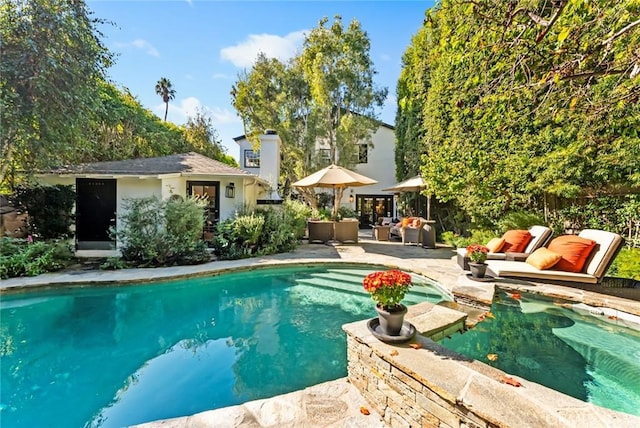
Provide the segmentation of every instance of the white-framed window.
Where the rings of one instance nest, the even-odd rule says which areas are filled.
[[[319,149],[320,162],[324,165],[328,165],[332,163],[331,160],[331,153],[330,149]]]
[[[259,168],[260,166],[260,152],[249,149],[248,149],[244,151],[244,167],[247,168]]]
[[[368,163],[368,145],[366,144],[360,144],[359,147],[358,158],[358,162],[362,164],[364,164]]]

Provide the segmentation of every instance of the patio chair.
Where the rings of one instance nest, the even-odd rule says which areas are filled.
[[[565,267],[558,268],[560,261],[556,266],[552,265],[541,269],[533,265],[535,252],[527,258],[526,263],[507,260],[487,260],[487,274],[497,277],[510,277],[523,278],[561,284],[574,282],[599,284],[622,246],[623,240],[619,234],[601,230],[586,229],[577,234],[580,239],[595,241],[595,245],[589,249],[583,261],[585,266],[578,272],[567,271]],[[537,249],[539,253],[554,253],[554,239],[545,248]],[[560,254],[562,258],[574,256],[566,254]],[[564,235],[555,239],[558,239],[574,235]]]
[[[353,219],[345,218],[338,222],[334,222],[335,240],[344,243],[358,243],[359,223],[357,219]]]
[[[329,221],[319,221],[309,220],[307,223],[308,231],[309,243],[326,243],[333,239],[334,233],[333,222]]]
[[[501,260],[512,259],[518,261],[524,261],[528,255],[532,253],[537,249],[546,245],[552,237],[553,232],[548,226],[534,225],[529,228],[528,231],[532,237],[522,252],[489,252],[487,256],[487,260]],[[466,247],[461,247],[456,250],[457,256],[457,261],[460,267],[464,270],[469,270],[468,259],[466,256]]]

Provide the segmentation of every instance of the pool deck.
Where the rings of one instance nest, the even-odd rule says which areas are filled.
[[[640,327],[640,289],[624,290],[595,286],[569,287],[518,280],[497,279],[489,283],[471,281],[455,262],[455,250],[447,247],[428,249],[395,241],[377,241],[372,238],[371,231],[361,230],[358,244],[344,245],[302,244],[293,252],[233,261],[217,261],[200,265],[163,268],[108,271],[78,269],[26,278],[14,278],[0,281],[0,294],[26,291],[30,289],[62,285],[115,284],[204,275],[238,269],[293,263],[309,263],[336,262],[383,265],[417,273],[435,280],[455,295],[458,300],[488,307],[493,299],[495,285],[515,290],[528,291],[566,299],[587,305],[587,312],[595,308],[611,321]],[[138,426],[147,428],[164,427],[370,427],[385,427],[383,420],[364,400],[355,387],[344,378],[280,396],[174,419],[146,423]]]

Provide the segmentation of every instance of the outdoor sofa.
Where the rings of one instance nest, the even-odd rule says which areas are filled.
[[[395,236],[401,239],[403,244],[411,243],[415,243],[419,245],[423,244],[423,226],[428,223],[426,219],[419,217],[406,217],[399,220],[399,222],[390,224],[390,228],[389,232],[390,236]]]
[[[515,248],[515,251],[509,248],[505,251],[501,249],[497,252],[490,252],[486,255],[488,260],[506,260],[509,256],[514,258],[516,252],[518,255],[517,260],[524,261],[527,255],[532,253],[537,249],[547,244],[553,235],[552,231],[549,227],[540,225],[534,225],[529,228],[530,239],[523,249]],[[460,267],[464,270],[469,270],[466,246],[456,249],[457,257],[457,261]],[[508,237],[516,235],[518,239],[527,238],[521,233],[517,233],[522,231],[511,230],[505,233],[501,239],[514,239]]]
[[[574,239],[576,235],[562,235],[550,241],[547,247],[540,248],[530,255],[525,262],[502,260],[487,260],[487,274],[496,277],[507,277],[524,278],[546,282],[558,283],[575,282],[596,284],[601,282],[609,267],[622,246],[623,240],[619,234],[601,230],[586,229],[577,234],[578,240]],[[568,271],[563,263],[570,259],[577,265],[581,260],[583,268],[576,272]],[[556,258],[559,253],[561,257],[556,263],[549,266],[541,266],[540,261],[551,257]],[[580,244],[579,254],[572,248],[563,253],[563,248],[569,248],[573,244]],[[591,247],[583,243],[590,241],[594,243]],[[561,243],[566,243],[565,247],[558,245]]]

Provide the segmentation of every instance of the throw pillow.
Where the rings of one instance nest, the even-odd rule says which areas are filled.
[[[501,249],[502,252],[523,252],[530,241],[531,241],[532,237],[531,233],[527,230],[510,230],[505,232],[502,238],[506,241]]]
[[[413,223],[412,221],[411,227],[416,228],[420,228],[421,226],[421,222],[420,218],[414,218]]]
[[[408,217],[404,217],[402,220],[401,226],[404,227],[408,226],[409,224],[413,219],[414,218]]]
[[[489,250],[490,252],[495,253],[500,252],[505,242],[504,238],[493,238],[485,245]]]
[[[542,247],[537,249],[531,254],[527,257],[526,262],[531,265],[540,270],[544,270],[549,269],[558,263],[562,257],[562,255],[554,252],[544,247]]]
[[[562,257],[554,267],[554,269],[571,272],[582,272],[586,261],[595,247],[596,242],[592,240],[573,235],[563,235],[553,239],[548,246],[548,249],[561,255]]]

